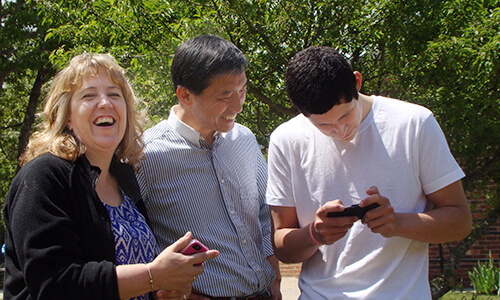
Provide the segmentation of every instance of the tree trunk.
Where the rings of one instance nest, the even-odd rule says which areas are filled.
[[[24,151],[28,143],[31,132],[31,129],[35,121],[35,114],[39,101],[43,84],[45,83],[48,76],[49,72],[48,68],[44,67],[38,71],[35,81],[30,93],[29,101],[21,128],[20,132],[18,148],[18,159]]]

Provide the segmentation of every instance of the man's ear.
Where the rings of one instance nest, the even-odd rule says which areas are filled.
[[[182,86],[178,86],[176,90],[176,94],[180,102],[184,104],[189,106],[192,105],[193,97],[192,93],[186,88]]]
[[[359,92],[362,86],[362,76],[360,72],[356,71],[354,71],[354,73],[356,81],[356,87],[358,92]]]

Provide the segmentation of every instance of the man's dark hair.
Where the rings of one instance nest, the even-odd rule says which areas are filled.
[[[175,90],[181,85],[198,96],[203,90],[209,86],[211,79],[217,76],[229,73],[238,73],[242,72],[246,69],[248,62],[243,53],[232,43],[218,36],[205,35],[201,35],[183,43],[177,48],[171,67],[171,76]]]
[[[286,85],[288,96],[295,107],[306,116],[313,114],[322,114],[328,112],[333,106],[338,104],[352,101],[353,98],[358,99],[358,94],[356,86],[356,78],[352,69],[348,61],[334,49],[330,47],[318,46],[314,46],[303,50],[297,53],[289,62],[286,74]]]

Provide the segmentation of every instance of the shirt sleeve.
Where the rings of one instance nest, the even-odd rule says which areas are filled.
[[[290,149],[283,149],[285,144],[281,132],[275,131],[271,136],[268,157],[268,184],[266,194],[266,201],[269,205],[276,206],[282,206],[295,207],[295,202],[293,196],[293,188],[291,168],[291,158],[284,153]]]
[[[453,156],[450,150],[444,134],[433,115],[430,115],[423,124],[422,131],[419,137],[420,140],[419,147],[420,158],[419,163],[419,174],[424,193],[427,195],[437,191],[463,178],[465,175]]]
[[[261,224],[261,228],[262,232],[264,253],[266,257],[274,255],[271,239],[271,219],[270,215],[269,206],[265,202],[265,196],[267,184],[267,164],[261,152],[262,151],[257,151],[257,184],[259,196],[260,210],[259,217]]]
[[[147,203],[149,199],[148,185],[147,185],[146,181],[146,177],[143,170],[142,169],[144,166],[145,162],[144,161],[141,163],[141,167],[136,173],[136,177],[140,190],[141,198],[143,199],[144,203]]]

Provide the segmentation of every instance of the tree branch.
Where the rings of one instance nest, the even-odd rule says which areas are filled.
[[[8,129],[17,128],[22,126],[22,123],[17,123],[19,124],[15,124],[6,126],[0,127],[0,130],[4,130]]]
[[[282,56],[278,50],[269,39],[270,38],[263,33],[267,31],[265,30],[256,24],[250,22],[245,16],[246,15],[239,15],[240,19],[241,17],[247,25],[251,33],[256,35],[260,37],[264,42],[264,43],[271,52],[272,53],[277,57],[278,61],[284,65],[287,65],[288,62],[287,59]],[[233,6],[238,2],[234,0],[228,0],[229,3]],[[249,10],[245,9],[235,9],[236,12],[246,12]]]
[[[273,102],[267,97],[262,93],[261,94],[260,90],[253,86],[248,86],[248,92],[255,96],[257,100],[268,105],[271,111],[275,112],[276,113],[282,117],[288,116],[292,117],[298,114],[298,112],[294,107],[290,108],[287,108],[277,104]]]
[[[490,171],[499,164],[500,160],[500,149],[498,149],[490,158],[485,161],[482,167],[478,168],[477,168],[467,175],[467,177],[463,179],[467,182],[467,183],[476,181],[484,178],[484,175]]]

